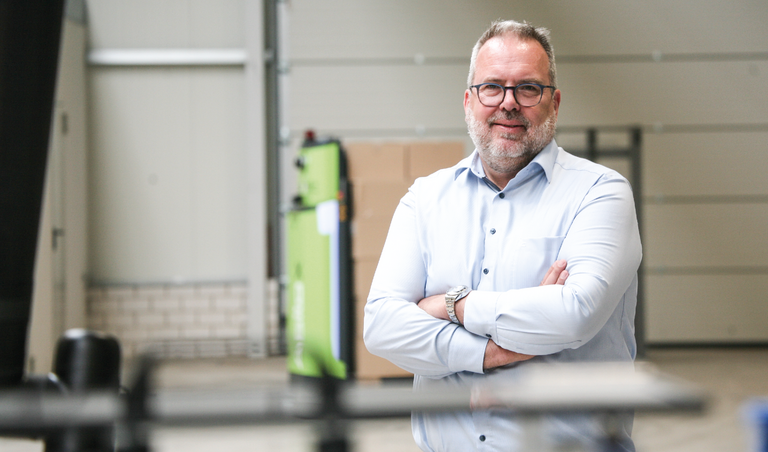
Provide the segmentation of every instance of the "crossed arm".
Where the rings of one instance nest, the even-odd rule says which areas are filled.
[[[583,199],[563,213],[568,220],[568,231],[550,230],[545,237],[532,237],[495,265],[518,265],[515,282],[483,285],[483,289],[471,292],[463,303],[458,303],[459,315],[464,327],[448,322],[442,293],[449,285],[473,281],[462,266],[450,261],[444,245],[449,238],[440,239],[427,232],[432,224],[443,223],[437,212],[419,213],[416,205],[420,199],[416,188],[403,198],[394,216],[373,280],[365,309],[363,337],[368,350],[415,374],[428,378],[439,378],[462,372],[478,373],[525,357],[504,352],[501,348],[528,355],[548,355],[579,348],[601,333],[614,314],[620,304],[626,302],[628,308],[634,309],[632,293],[625,302],[624,295],[632,286],[642,254],[630,188],[623,178],[606,176],[590,188]],[[567,281],[561,286],[551,281],[553,276],[536,278],[545,286],[535,287],[534,267],[547,269],[542,251],[548,259],[564,259],[568,261]],[[466,226],[456,233],[471,237],[479,242],[483,239]],[[459,256],[474,262],[477,257],[465,249],[458,252]],[[611,340],[623,341],[622,331],[610,330]],[[441,295],[421,301],[425,294],[437,293]]]
[[[520,361],[524,361],[533,358],[533,355],[523,354],[501,348],[494,341],[489,339],[485,349],[485,353],[483,361],[483,369],[486,370]],[[446,308],[445,301],[445,294],[438,294],[422,299],[417,303],[419,307],[434,317],[439,319],[448,320],[449,318]],[[558,260],[551,266],[539,286],[552,285],[563,285],[568,277],[567,264],[566,260]],[[456,316],[461,324],[464,320],[464,308],[466,303],[471,302],[471,298],[472,292],[455,303]]]

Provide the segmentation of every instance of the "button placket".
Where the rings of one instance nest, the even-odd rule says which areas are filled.
[[[490,224],[496,224],[494,210],[495,193],[494,196],[485,198],[484,202],[489,203],[488,210],[488,214],[481,226],[486,233],[484,240],[484,249],[483,258],[479,263],[479,268],[475,267],[480,271],[480,280],[483,281],[485,276],[490,273],[490,268],[492,268],[497,259],[498,249],[498,243],[495,235],[497,231],[495,227],[490,227]]]

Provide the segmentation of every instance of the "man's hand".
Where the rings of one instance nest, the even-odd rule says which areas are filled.
[[[492,340],[488,340],[485,352],[483,364],[483,371],[516,362],[523,361],[533,358],[535,355],[527,355],[504,349],[499,346]]]
[[[527,355],[504,349],[497,345],[493,340],[489,340],[486,347],[483,365],[483,369],[486,370],[517,362],[524,361],[533,358],[533,355]],[[568,277],[568,273],[566,269],[567,263],[565,260],[558,260],[553,263],[539,286],[552,285],[563,285]]]
[[[493,340],[489,340],[486,347],[483,365],[483,369],[486,370],[516,362],[523,361],[533,358],[533,355],[527,355],[504,349],[497,345]],[[422,309],[434,317],[440,319],[449,320],[445,304],[445,294],[436,294],[422,299],[416,304]],[[554,285],[563,285],[569,275],[566,269],[567,263],[565,260],[559,260],[554,262],[547,272],[539,286]],[[455,306],[457,318],[463,324],[464,304],[468,297],[466,297],[456,302]]]
[[[567,262],[564,260],[559,260],[554,262],[548,271],[544,278],[540,284],[540,286],[551,285],[564,285],[565,281],[568,276],[568,271],[566,270]]]

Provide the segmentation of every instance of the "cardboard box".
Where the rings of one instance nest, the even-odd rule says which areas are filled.
[[[348,176],[353,182],[363,180],[367,181],[382,180],[406,182],[406,146],[402,144],[388,143],[384,144],[368,143],[350,143],[344,145],[348,163]]]
[[[353,219],[370,219],[374,217],[391,218],[401,198],[407,193],[410,183],[402,181],[359,180],[354,182],[352,186],[353,191],[352,195],[353,209],[352,213]]]
[[[372,354],[368,352],[362,339],[359,339],[356,343],[356,378],[362,380],[376,380],[384,378],[403,378],[412,377],[412,374],[400,368],[388,361]]]
[[[367,219],[353,220],[351,229],[352,241],[352,258],[359,259],[372,258],[376,260],[379,258],[385,242],[391,221],[391,218],[379,217],[373,217]]]
[[[348,159],[348,172],[352,185],[352,253],[354,261],[355,337],[356,377],[362,380],[411,377],[410,373],[379,357],[373,355],[366,350],[362,336],[365,305],[375,271],[389,228],[394,210],[415,178],[428,175],[439,169],[453,166],[465,156],[464,142],[418,142],[414,143],[350,143],[345,145]]]
[[[373,278],[378,262],[378,258],[363,258],[361,259],[354,259],[354,293],[358,300],[364,304],[370,291]]]
[[[384,378],[397,378],[412,377],[410,373],[398,367],[385,359],[376,356],[367,351],[363,339],[364,308],[372,279],[379,260],[375,259],[355,260],[355,287],[356,297],[355,308],[356,322],[355,329],[356,333],[355,346],[356,378],[363,380],[378,380]]]
[[[362,339],[364,315],[364,309],[370,289],[372,281],[378,262],[376,259],[362,259],[354,261],[354,277],[355,321],[355,329],[358,339]]]
[[[464,142],[416,142],[409,145],[407,156],[407,166],[406,175],[409,180],[415,180],[416,178],[426,176],[442,168],[448,168],[453,166],[465,157]]]

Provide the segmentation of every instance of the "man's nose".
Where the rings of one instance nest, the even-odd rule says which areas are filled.
[[[498,107],[506,111],[519,110],[521,106],[517,102],[514,95],[514,89],[510,87],[505,87],[505,95],[503,101]]]

